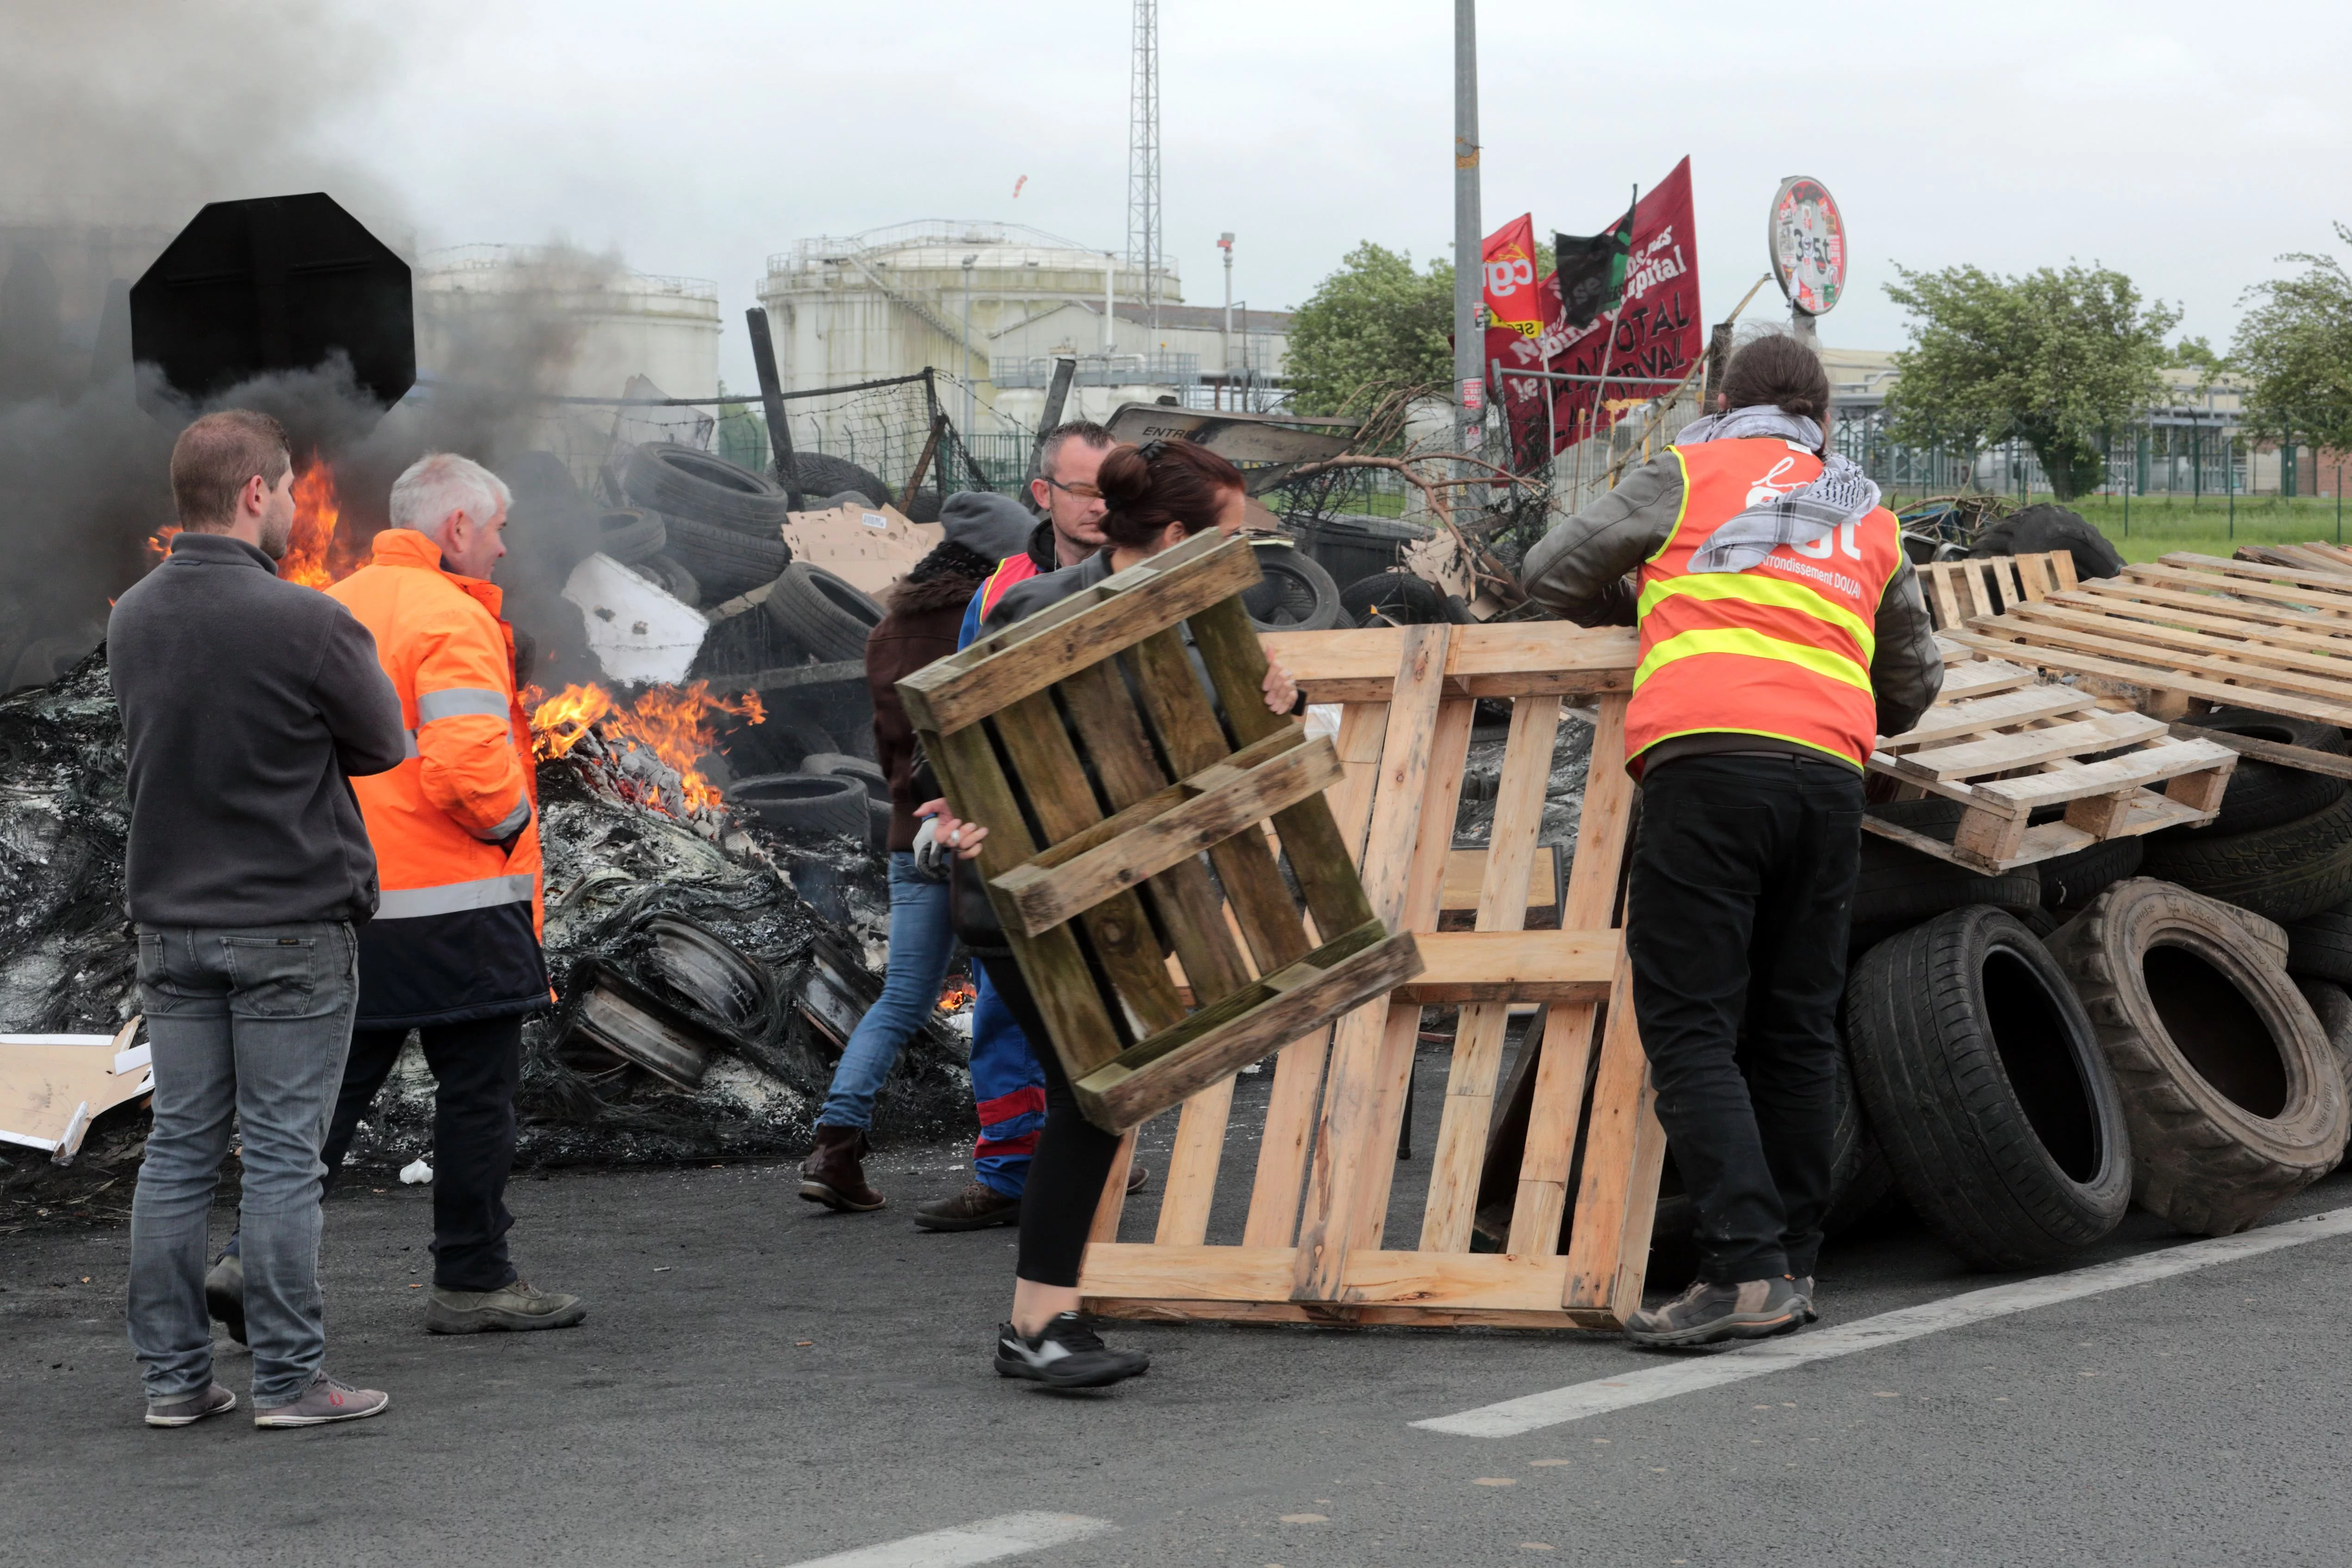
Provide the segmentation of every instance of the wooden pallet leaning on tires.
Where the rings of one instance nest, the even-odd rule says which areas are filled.
[[[2075,588],[2077,581],[2073,554],[2063,551],[2007,556],[1974,557],[1928,563],[1916,567],[1934,626],[1940,631],[1956,630],[1972,616],[2001,614],[2021,603],[2040,602],[2053,594]]]
[[[1234,1081],[1216,1085],[1184,1103],[1156,1215],[1132,1214],[1116,1179],[1105,1193],[1080,1283],[1091,1311],[1140,1319],[1613,1328],[1640,1302],[1664,1139],[1654,1114],[1619,931],[1613,928],[1633,789],[1622,768],[1624,708],[1636,656],[1633,632],[1541,626],[1424,626],[1269,636],[1267,647],[1316,701],[1341,704],[1337,747],[1347,773],[1331,795],[1373,906],[1420,942],[1425,970],[1412,982],[1287,1046],[1276,1059],[1260,1125],[1236,1120]],[[1523,930],[1564,697],[1596,702],[1599,719],[1559,931]],[[1437,931],[1479,698],[1508,700],[1511,710],[1473,931]],[[1460,1008],[1434,1149],[1410,1168],[1398,1160],[1424,1005]],[[1518,1060],[1532,1063],[1523,1150],[1498,1172],[1488,1167],[1513,1005],[1538,1010]],[[1504,1251],[1472,1251],[1483,1173],[1505,1195]],[[1415,1235],[1389,1234],[1412,1224],[1413,1193],[1391,1191],[1402,1168],[1430,1173]],[[1255,1160],[1220,1183],[1229,1151]]]
[[[1413,937],[1383,922],[1367,898],[1322,793],[1342,774],[1332,742],[1266,710],[1260,691],[1267,663],[1237,595],[1260,576],[1249,542],[1203,534],[930,666],[899,684],[900,696],[956,813],[991,829],[978,866],[1087,1118],[1111,1131],[1129,1129],[1421,970]],[[1198,1004],[1188,1012],[1167,969],[1158,932],[1165,932]],[[1192,667],[1195,649],[1239,743],[1230,740]],[[1286,880],[1260,825],[1273,819],[1291,873]]]
[[[1879,738],[1868,769],[1926,793],[1958,801],[1965,806],[1948,840],[1868,815],[1867,829],[1948,861],[1991,874],[2083,849],[2095,842],[2212,821],[2238,753],[2207,740],[2176,739],[2164,721],[2140,713],[2105,710],[2095,695],[2071,687],[2040,683],[2030,666],[1978,657],[1956,639],[1938,639],[1953,658],[1940,700],[1905,735]],[[2064,820],[2032,825],[2032,812],[2063,805]]]

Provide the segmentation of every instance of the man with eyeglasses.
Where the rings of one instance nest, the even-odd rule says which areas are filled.
[[[1045,1112],[1045,1079],[1028,1041],[982,973],[977,973],[970,1069],[981,1126],[974,1150],[973,1180],[952,1195],[917,1207],[913,1222],[926,1230],[966,1230],[1016,1224],[1031,1157]],[[1043,514],[1023,552],[1003,560],[971,597],[957,645],[966,648],[977,638],[982,618],[1014,584],[1083,563],[1102,549],[1105,504],[1096,480],[1102,460],[1118,442],[1108,430],[1097,423],[1077,420],[1049,429],[1040,445],[1038,478],[1031,481],[1031,493]],[[1146,1175],[1139,1164],[1130,1173],[1130,1189]]]

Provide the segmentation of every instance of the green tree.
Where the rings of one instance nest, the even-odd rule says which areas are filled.
[[[2221,374],[2229,367],[2229,361],[2210,347],[2207,339],[2201,336],[2183,336],[2168,354],[2166,363],[2170,368],[2197,370],[2210,376]]]
[[[2100,482],[2107,438],[2138,424],[2162,390],[2158,372],[2169,356],[2162,337],[2179,320],[2179,311],[2158,301],[2145,302],[2128,277],[2110,269],[2070,265],[2009,279],[1967,266],[1931,272],[1895,268],[1901,281],[1887,291],[1911,312],[1910,344],[1893,357],[1901,378],[1886,400],[1891,435],[1904,444],[1972,451],[1988,443],[2018,437],[2032,448],[2060,500],[2072,500]]]
[[[2254,285],[2244,296],[2251,307],[2242,320],[2232,349],[2233,361],[2251,379],[2244,420],[2251,434],[2278,439],[2287,433],[2338,451],[2352,447],[2352,279],[2342,262],[2329,254],[2293,253],[2279,259],[2304,267],[2299,276]],[[2352,229],[2340,223],[2334,226],[2339,240],[2352,245]]]
[[[1376,384],[1415,385],[1449,383],[1452,373],[1453,269],[1450,261],[1433,258],[1423,271],[1415,272],[1410,256],[1366,240],[1351,250],[1293,317],[1285,361],[1296,406],[1306,413],[1337,412],[1363,387]]]

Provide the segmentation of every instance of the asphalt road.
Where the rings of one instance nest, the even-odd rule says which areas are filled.
[[[33,1226],[0,1245],[0,1564],[792,1564],[1031,1510],[1086,1516],[1091,1535],[1001,1561],[1087,1564],[1442,1564],[2343,1563],[2352,1559],[2352,1490],[2343,1481],[2352,1374],[2339,1335],[2352,1238],[2326,1240],[1500,1440],[1445,1436],[1410,1422],[1660,1363],[1608,1338],[1491,1332],[1112,1325],[1109,1334],[1153,1352],[1150,1376],[1103,1394],[1063,1397],[995,1377],[987,1351],[1009,1297],[1012,1233],[918,1234],[903,1209],[961,1183],[956,1150],[898,1150],[877,1163],[891,1210],[833,1217],[797,1201],[792,1168],[768,1165],[522,1178],[512,1191],[517,1258],[533,1281],[589,1295],[588,1322],[571,1332],[436,1340],[421,1331],[429,1193],[356,1180],[330,1203],[325,1253],[332,1370],[394,1394],[384,1417],[312,1432],[257,1432],[245,1413],[182,1431],[147,1430],[121,1324],[125,1230]],[[1914,1226],[1899,1225],[1836,1247],[1821,1269],[1825,1327],[1986,1285]],[[2182,1243],[2139,1214],[2087,1263]],[[2274,1219],[2352,1205],[2349,1173],[2305,1193]],[[224,1339],[218,1375],[244,1396],[247,1362]],[[923,1546],[866,1563],[974,1561]]]

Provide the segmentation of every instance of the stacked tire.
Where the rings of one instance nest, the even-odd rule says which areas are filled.
[[[672,443],[646,443],[632,450],[621,471],[621,487],[638,517],[633,524],[623,512],[605,514],[607,550],[617,536],[623,550],[636,552],[639,569],[667,560],[683,571],[701,598],[715,604],[772,581],[791,563],[791,552],[781,532],[789,512],[789,500],[775,480],[691,447]],[[658,542],[647,551],[643,541],[655,531],[643,522],[646,517],[658,524]],[[658,580],[674,575],[656,567],[650,574]]]
[[[1904,1198],[1931,1230],[1976,1268],[2039,1266],[2106,1237],[2133,1201],[2182,1230],[2211,1235],[2242,1229],[2341,1161],[2352,1119],[2352,801],[2334,780],[2258,764],[2242,795],[2235,780],[2213,825],[2108,843],[1990,878],[1866,832],[1853,908],[1853,961],[1841,1024],[1854,1091],[1874,1146]],[[2229,731],[2340,752],[2339,732],[2226,710],[2195,721]],[[1934,800],[1871,806],[1890,826],[1948,840],[1957,805]]]

